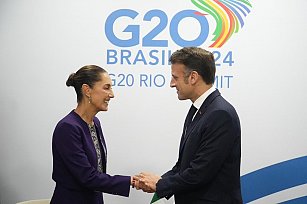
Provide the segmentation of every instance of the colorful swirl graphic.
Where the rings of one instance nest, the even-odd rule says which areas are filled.
[[[246,17],[249,12],[250,14],[250,7],[253,7],[248,0],[192,0],[192,3],[201,10],[211,15],[215,19],[216,23],[216,28],[213,34],[215,36],[212,40],[215,42],[208,47],[218,48],[224,45],[227,41],[232,35],[233,33],[237,33],[244,25],[243,16]],[[205,15],[198,12],[197,11],[196,15]]]

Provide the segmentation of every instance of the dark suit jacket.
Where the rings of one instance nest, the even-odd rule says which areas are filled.
[[[106,156],[102,145],[106,146],[99,120],[95,116],[94,122],[98,138],[99,139],[103,165],[103,173],[97,172],[97,156],[96,152],[87,123],[81,119],[81,117],[73,111],[72,111],[58,123],[54,131],[52,143],[53,161],[53,171],[52,178],[57,183],[52,198],[51,203],[58,204],[102,204],[103,202],[102,192],[125,196],[129,196],[130,186],[130,176],[111,176],[106,173]]]
[[[242,203],[240,184],[240,168],[241,146],[241,134],[239,118],[233,106],[224,99],[217,89],[213,93],[208,96],[195,116],[193,121],[189,127],[185,138],[183,133],[180,145],[179,157],[177,162],[173,169],[164,174],[157,184],[157,196],[170,198],[174,194],[176,204],[205,204],[209,203],[226,204],[238,204]]]

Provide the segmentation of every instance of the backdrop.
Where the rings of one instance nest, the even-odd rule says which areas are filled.
[[[86,64],[96,64],[106,68],[111,75],[114,87],[115,97],[110,103],[108,111],[97,114],[102,123],[108,147],[108,173],[112,175],[116,174],[133,175],[143,171],[148,171],[161,174],[170,169],[177,160],[179,143],[184,119],[190,105],[190,101],[179,101],[175,90],[169,88],[170,76],[170,66],[167,59],[172,52],[185,46],[199,46],[214,52],[217,68],[216,87],[236,108],[241,120],[242,130],[242,163],[241,168],[243,195],[246,203],[307,203],[307,180],[306,142],[307,130],[307,94],[306,90],[307,64],[304,53],[307,47],[306,35],[307,29],[306,12],[307,2],[303,0],[257,1],[238,0],[202,1],[192,0],[172,1],[145,1],[129,0],[125,1],[83,0],[50,1],[44,0],[0,0],[0,65],[1,69],[0,92],[1,141],[0,152],[0,204],[10,204],[29,199],[50,198],[55,184],[51,179],[52,167],[51,141],[54,128],[58,121],[76,106],[76,98],[74,90],[65,86],[68,75]],[[148,203],[153,195],[132,189],[129,198],[104,194],[106,203],[127,204]],[[166,203],[173,203],[172,199]]]

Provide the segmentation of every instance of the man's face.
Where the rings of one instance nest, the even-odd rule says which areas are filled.
[[[182,100],[191,99],[192,91],[192,87],[190,83],[190,77],[185,71],[185,66],[182,64],[175,63],[177,64],[171,64],[171,70],[172,78],[170,83],[170,87],[173,88],[175,87],[177,91],[179,101],[180,100]]]

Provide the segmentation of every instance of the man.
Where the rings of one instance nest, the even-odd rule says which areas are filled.
[[[201,48],[191,47],[186,47],[173,53],[170,58],[172,74],[172,78],[170,84],[171,88],[176,88],[179,100],[183,100],[190,99],[193,103],[185,121],[179,149],[179,157],[177,162],[171,170],[165,173],[162,177],[148,173],[141,173],[139,176],[140,180],[136,183],[136,187],[142,189],[147,192],[155,192],[159,198],[169,198],[174,195],[176,204],[205,204],[209,203],[224,204],[238,204],[242,203],[240,184],[241,133],[239,119],[236,111],[231,104],[227,102],[213,86],[216,71],[214,58],[212,53]],[[194,106],[197,110],[195,115],[193,112]]]

